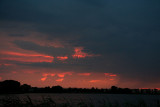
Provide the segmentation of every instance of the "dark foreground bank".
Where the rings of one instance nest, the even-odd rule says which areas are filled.
[[[146,95],[120,94],[62,94],[44,93],[38,93],[36,94],[10,94],[0,95],[0,107],[160,107],[160,96],[156,95]]]

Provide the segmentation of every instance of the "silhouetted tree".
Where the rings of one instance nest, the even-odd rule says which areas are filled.
[[[20,86],[22,92],[29,92],[29,91],[31,88],[31,86],[27,84],[24,84]]]
[[[30,85],[26,84],[20,85],[20,82],[13,80],[7,80],[0,82],[0,91],[1,95],[3,92],[4,94],[7,93],[17,93],[21,92],[25,93],[29,92],[34,93],[51,93],[49,92],[58,93],[107,93],[124,94],[160,94],[160,91],[156,89],[135,89],[123,88],[119,88],[115,86],[113,86],[109,89],[100,89],[92,87],[93,88],[64,88],[60,86],[52,86],[52,87],[51,89],[48,85],[48,87],[41,88],[37,87],[31,87]]]
[[[44,88],[44,92],[48,93],[51,92],[51,88],[49,86]]]
[[[60,93],[63,92],[63,87],[59,86],[52,86],[52,92]]]
[[[1,92],[7,93],[11,93],[20,92],[20,82],[13,80],[6,80],[0,83],[1,87],[0,85],[1,89]]]
[[[113,93],[117,93],[118,89],[118,87],[114,86],[111,87],[111,92]]]

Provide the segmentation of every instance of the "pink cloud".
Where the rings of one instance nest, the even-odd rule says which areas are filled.
[[[90,73],[78,73],[78,75],[85,76],[90,76],[92,74]]]
[[[45,73],[41,76],[45,76],[45,77],[49,75],[48,73]]]
[[[39,72],[37,70],[33,70],[33,68],[31,71],[31,69],[29,70],[24,70],[21,72],[29,74],[34,74],[35,72]]]
[[[66,75],[64,74],[56,74],[60,77],[64,77]]]
[[[11,66],[15,64],[13,64],[3,63],[5,64],[0,64],[0,66]]]
[[[67,60],[69,58],[66,56],[58,56],[57,59],[61,61]]]
[[[45,77],[41,78],[41,81],[45,81],[47,78],[48,77]]]
[[[5,56],[0,58],[2,60],[11,60],[23,62],[50,62],[51,63],[53,61],[54,57],[53,56],[43,55],[45,54],[33,53],[35,54],[31,53],[24,53],[9,51],[1,51],[0,53]]]
[[[88,82],[94,83],[97,82],[100,82],[100,80],[92,80]]]
[[[110,73],[104,73],[106,77],[107,76],[111,74]]]
[[[12,71],[13,75],[14,74],[18,73],[16,71]]]
[[[50,74],[52,77],[56,75],[52,73],[53,74]]]
[[[105,76],[109,76],[114,77],[118,75],[110,73],[105,73],[104,72]]]
[[[101,55],[89,54],[82,51],[84,48],[82,47],[75,47],[74,51],[75,53],[71,56],[74,58],[81,58],[90,57],[99,56]]]
[[[66,75],[72,75],[72,72],[65,72],[63,73],[56,74],[60,77],[64,77]]]
[[[56,75],[53,73],[45,73],[41,75],[44,77],[40,79],[42,80],[40,81],[45,81],[46,80],[48,76],[52,76],[52,77]]]
[[[114,75],[114,77],[118,75],[115,74],[111,74],[113,75],[108,75],[113,77]]]
[[[61,78],[63,79],[58,79],[55,81],[60,82],[61,82],[65,79]]]

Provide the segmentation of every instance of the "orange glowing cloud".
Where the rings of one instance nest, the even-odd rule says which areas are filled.
[[[156,88],[154,89],[160,90],[160,88]]]
[[[52,77],[56,75],[52,73],[52,74],[49,75],[52,76]]]
[[[65,79],[61,78],[63,79],[58,79],[55,81],[60,82],[61,82]]]
[[[41,78],[41,81],[45,81],[47,78],[48,77],[45,77]]]
[[[58,56],[57,59],[61,61],[67,60],[69,58],[66,56]]]
[[[12,64],[3,64],[6,66],[10,66],[14,64]]]
[[[144,90],[151,89],[155,89],[160,90],[160,88],[140,88],[138,89]]]
[[[56,75],[53,73],[45,73],[41,75],[44,77],[40,79],[42,80],[40,81],[45,81],[46,80],[48,76],[52,76],[52,77]]]
[[[114,77],[118,75],[115,74],[107,73],[104,73],[106,77],[107,76]]]
[[[13,57],[9,58],[0,58],[2,60],[14,61],[25,62],[29,63],[40,62],[45,62],[52,63],[52,59],[46,59],[40,58],[42,59],[36,58],[29,58],[23,57],[15,58],[17,57]]]
[[[18,73],[16,71],[12,71],[13,75],[14,74]]]
[[[0,66],[10,66],[15,64],[0,64]]]
[[[55,74],[53,73],[45,73],[41,76],[47,77],[48,76],[55,76]]]
[[[107,76],[111,74],[110,73],[104,73],[106,77]]]
[[[118,75],[114,74],[113,75],[109,75],[109,76],[114,77]]]
[[[15,52],[7,51],[3,51],[5,52],[1,52],[1,53],[10,55],[19,56],[34,57],[40,57],[53,58],[52,56],[49,56],[41,54],[28,54]]]
[[[33,74],[38,71],[31,70],[27,70],[22,72],[29,74]]]
[[[84,48],[82,47],[75,47],[74,52],[75,52],[74,55],[71,56],[74,58],[82,58],[89,57],[98,56],[100,55],[89,54],[82,51]]]
[[[46,73],[41,76],[45,76],[45,77],[49,75]]]
[[[100,82],[100,80],[92,80],[88,82],[94,83],[99,82]]]
[[[72,75],[72,72],[65,72],[63,73],[56,74],[60,77],[64,77],[66,75]]]
[[[47,62],[51,63],[53,61],[54,57],[46,55],[40,54],[27,54],[15,52],[6,51],[2,52],[1,53],[1,54],[8,55],[10,56],[6,56],[2,58],[0,58],[2,60],[9,60],[13,61],[28,62]]]
[[[74,53],[73,58],[85,58],[87,55],[87,53],[82,52],[83,48],[84,47],[76,47],[74,51],[75,51],[75,55]]]
[[[0,80],[2,80],[2,77],[0,77]]]
[[[107,78],[106,79],[108,80],[116,83],[117,80],[118,82],[118,78],[116,74],[108,73],[104,73]]]
[[[90,73],[78,73],[78,75],[83,76],[90,76],[92,74]]]
[[[62,74],[56,74],[60,77],[64,77],[66,75]]]

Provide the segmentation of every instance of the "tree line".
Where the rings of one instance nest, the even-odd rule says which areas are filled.
[[[125,88],[121,88],[114,86],[112,86],[112,87],[108,89],[107,88],[103,89],[105,88],[100,89],[92,87],[93,88],[64,88],[61,86],[44,87],[42,88],[37,87],[33,87],[27,84],[25,84],[21,85],[21,83],[17,81],[13,80],[5,80],[1,82],[0,83],[0,94],[13,93],[98,93],[115,94],[160,94],[160,91],[156,89],[133,89]]]

